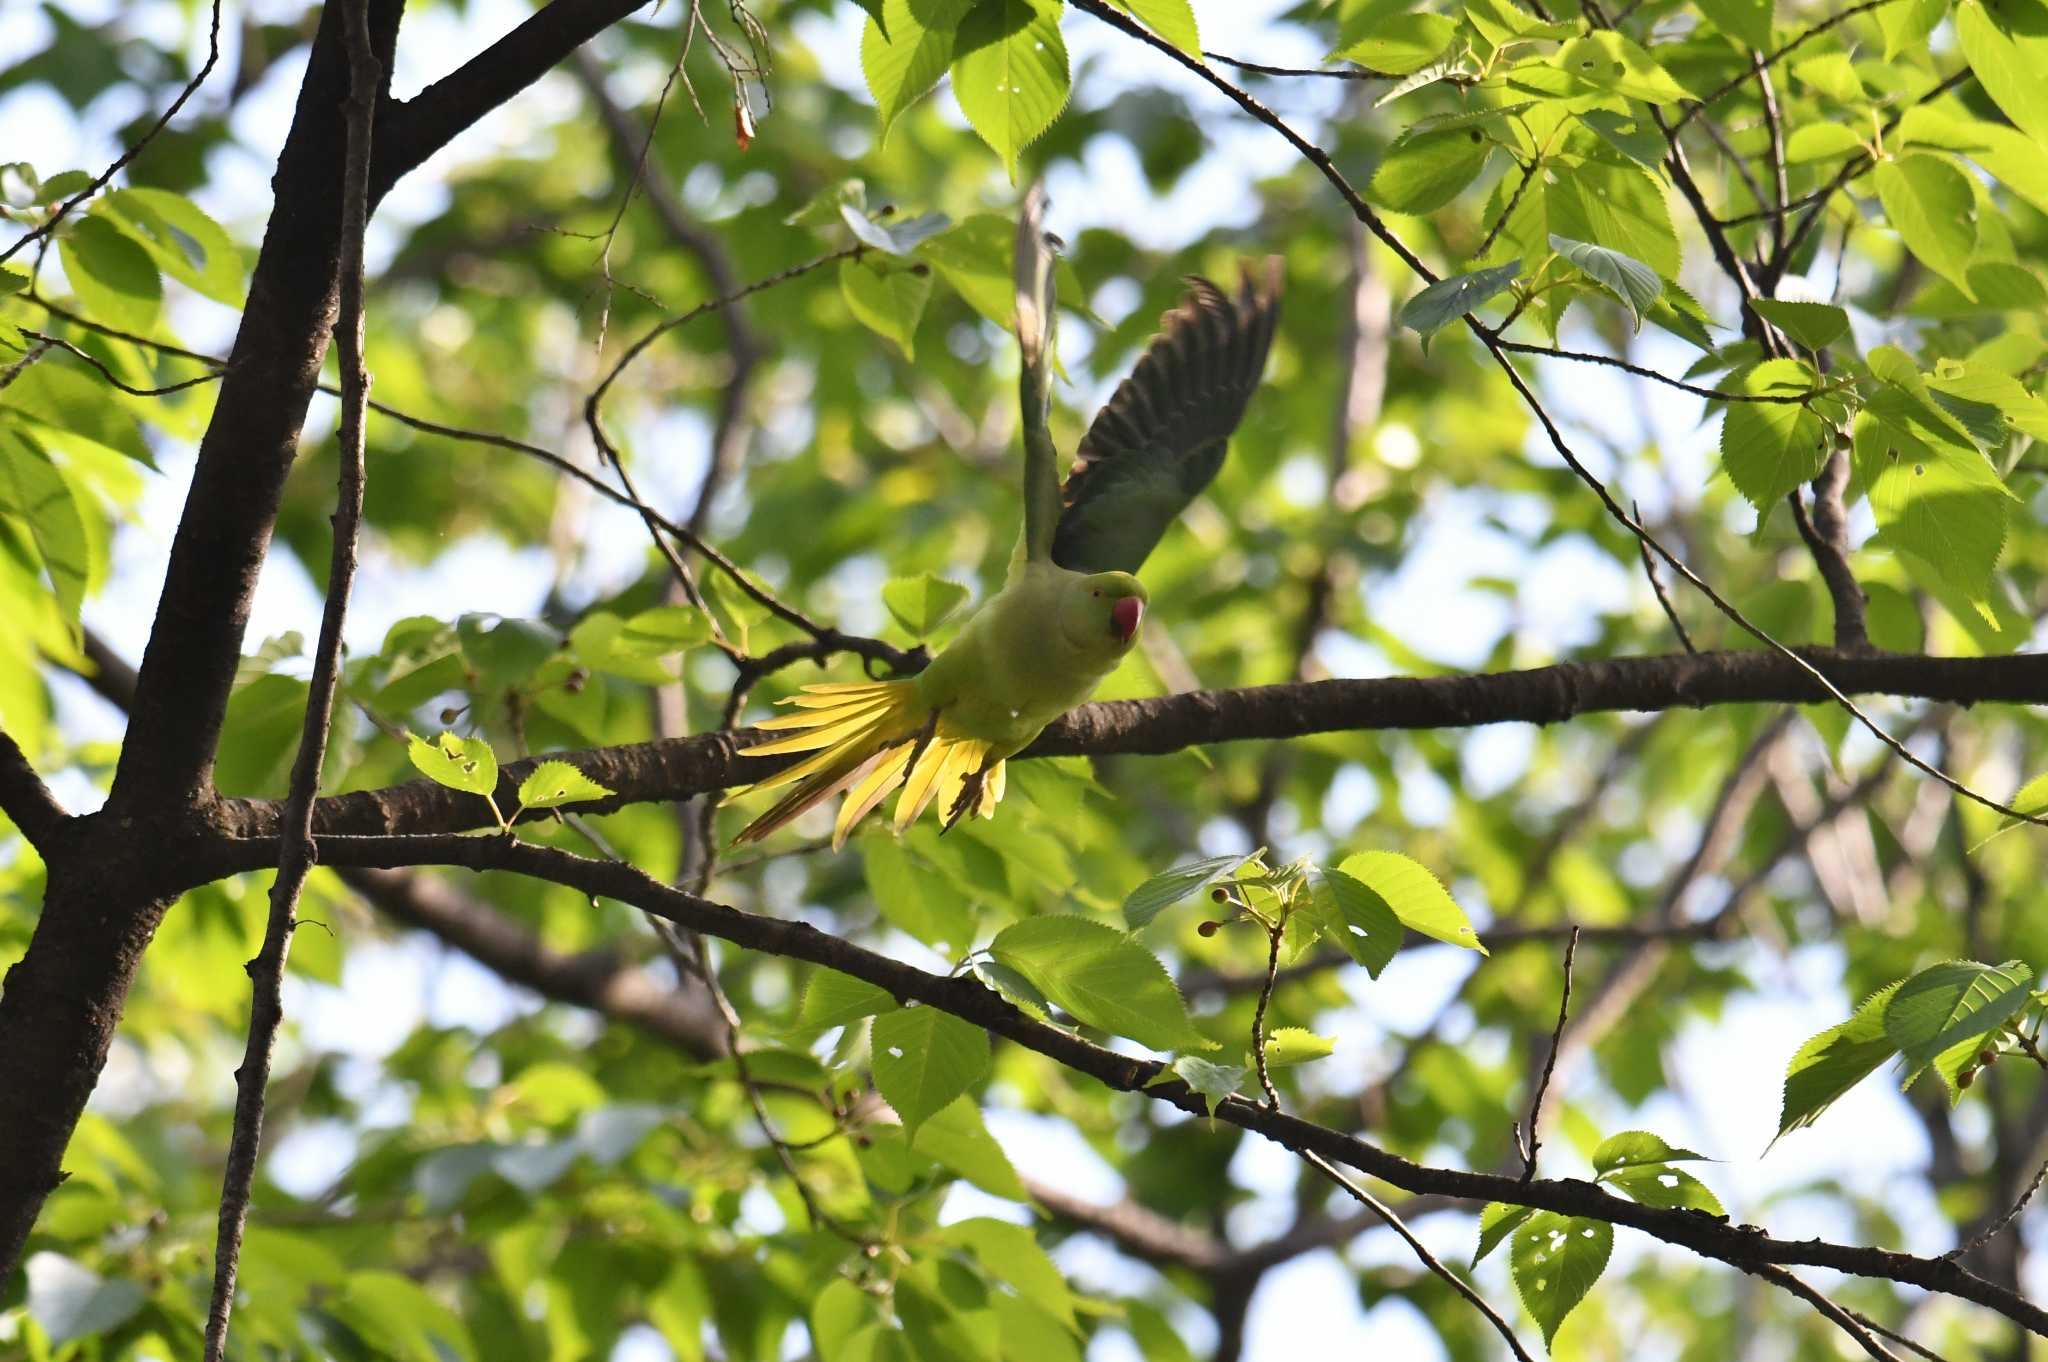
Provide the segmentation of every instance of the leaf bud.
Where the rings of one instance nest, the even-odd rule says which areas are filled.
[[[1198,934],[1205,938],[1213,937],[1221,928],[1221,924],[1213,920],[1204,920],[1197,927]]]

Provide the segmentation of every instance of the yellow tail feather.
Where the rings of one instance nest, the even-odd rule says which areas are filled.
[[[1005,787],[1004,761],[989,762],[990,743],[950,729],[942,714],[935,723],[919,710],[914,681],[811,685],[784,702],[798,711],[766,722],[759,727],[789,734],[742,750],[742,757],[805,753],[810,756],[727,796],[727,803],[751,793],[795,785],[781,800],[747,825],[735,838],[736,844],[761,840],[836,794],[846,794],[834,827],[834,845],[839,847],[856,824],[902,785],[893,822],[900,831],[935,801],[946,826],[962,816],[992,817]],[[973,781],[972,807],[959,807]]]

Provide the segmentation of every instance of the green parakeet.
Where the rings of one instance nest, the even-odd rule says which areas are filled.
[[[946,827],[971,812],[990,817],[1004,790],[1005,762],[1065,711],[1083,702],[1133,645],[1147,601],[1146,589],[1134,574],[1175,518],[1213,478],[1263,370],[1277,319],[1281,280],[1280,259],[1244,271],[1235,298],[1197,277],[1181,303],[1162,319],[1161,331],[1083,437],[1062,490],[1047,421],[1051,381],[1052,243],[1042,228],[1043,193],[1036,185],[1026,196],[1016,238],[1017,333],[1022,353],[1020,392],[1025,453],[1023,530],[1003,588],[977,611],[924,672],[905,680],[806,686],[788,701],[798,711],[760,726],[791,733],[748,748],[742,755],[814,754],[734,794],[795,786],[737,836],[740,842],[759,840],[835,794],[846,793],[835,826],[835,844],[900,785],[893,823],[900,831],[936,800]]]

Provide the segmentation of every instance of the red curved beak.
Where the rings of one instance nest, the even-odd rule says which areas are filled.
[[[1134,636],[1139,626],[1143,610],[1143,602],[1135,596],[1126,596],[1117,600],[1112,609],[1112,630],[1120,644],[1128,644]]]

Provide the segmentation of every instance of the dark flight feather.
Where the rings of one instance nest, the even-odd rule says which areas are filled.
[[[1281,259],[1271,256],[1257,273],[1246,267],[1234,299],[1203,278],[1189,278],[1190,293],[1162,318],[1161,332],[1098,415],[1081,442],[1066,481],[1051,556],[1060,567],[1087,573],[1117,570],[1135,573],[1169,526],[1219,471],[1230,439],[1260,381],[1277,320],[1281,287]]]

